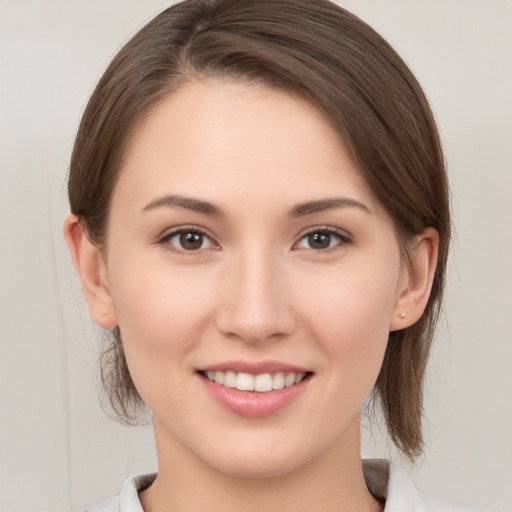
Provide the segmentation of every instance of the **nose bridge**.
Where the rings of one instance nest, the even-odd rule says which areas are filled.
[[[289,334],[293,328],[293,317],[290,306],[291,302],[286,283],[286,277],[282,263],[277,255],[273,254],[271,250],[253,245],[240,250],[232,259],[226,269],[225,281],[226,289],[223,303],[218,314],[219,328],[226,334],[237,337],[249,342],[257,342]]]

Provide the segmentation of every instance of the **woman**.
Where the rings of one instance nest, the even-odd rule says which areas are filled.
[[[159,474],[129,478],[119,497],[99,506],[97,510],[249,510],[273,509],[288,510],[460,510],[418,493],[400,468],[383,461],[360,461],[360,411],[369,393],[380,402],[392,441],[412,461],[421,451],[422,382],[442,294],[450,228],[447,182],[438,134],[427,101],[409,69],[383,39],[357,18],[326,0],[188,1],[172,6],[143,28],[113,60],[89,101],[76,140],[69,175],[71,214],[65,222],[65,236],[94,321],[112,332],[112,344],[104,353],[103,377],[115,412],[126,422],[135,422],[145,403],[152,415],[159,465]]]

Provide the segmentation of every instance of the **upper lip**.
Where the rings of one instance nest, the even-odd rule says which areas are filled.
[[[208,371],[220,371],[224,372],[231,371],[237,373],[245,373],[255,375],[270,373],[302,373],[311,372],[311,370],[295,365],[273,360],[254,361],[240,360],[232,360],[206,366],[199,368],[199,371],[207,372]]]

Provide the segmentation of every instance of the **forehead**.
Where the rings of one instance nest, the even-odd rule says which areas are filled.
[[[286,201],[307,191],[311,195],[325,195],[349,194],[360,200],[373,203],[374,199],[339,135],[334,131],[319,111],[309,103],[293,95],[262,85],[222,81],[189,82],[152,108],[138,124],[128,145],[117,188],[122,190],[131,189],[139,196],[153,196],[164,193],[191,194],[216,194],[226,198],[234,194],[262,201],[274,199]]]

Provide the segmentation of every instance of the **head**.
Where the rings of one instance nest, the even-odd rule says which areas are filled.
[[[450,231],[448,192],[443,156],[435,123],[426,98],[411,72],[390,46],[372,29],[356,17],[326,0],[296,0],[240,2],[236,0],[188,0],[165,10],[130,40],[114,59],[98,84],[87,106],[77,135],[69,172],[69,194],[71,209],[91,244],[98,249],[99,257],[106,258],[108,251],[108,232],[112,199],[136,131],[152,111],[190,83],[227,82],[262,86],[292,95],[314,108],[338,136],[362,179],[391,220],[403,262],[409,261],[413,244],[428,228],[438,233],[437,263],[428,300],[419,319],[405,328],[391,331],[373,395],[380,401],[391,439],[411,459],[421,452],[422,389],[426,365],[441,302]],[[127,367],[119,326],[105,324],[111,328],[111,343],[103,354],[102,375],[113,408],[122,420],[134,423],[141,400]]]

